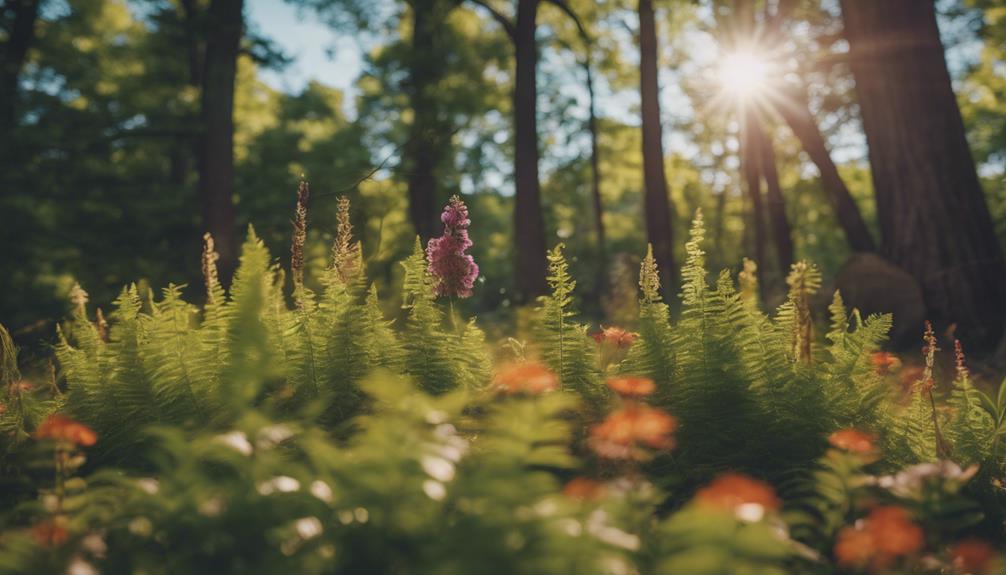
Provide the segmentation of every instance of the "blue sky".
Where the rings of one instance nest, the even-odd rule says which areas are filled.
[[[278,44],[294,61],[281,72],[263,71],[262,77],[270,86],[283,91],[299,91],[310,79],[316,79],[325,84],[349,91],[361,68],[361,55],[353,37],[338,37],[330,26],[317,20],[312,10],[300,10],[281,0],[247,0],[247,16],[252,27]]]

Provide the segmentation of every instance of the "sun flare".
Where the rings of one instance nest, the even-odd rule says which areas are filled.
[[[739,98],[747,99],[761,94],[766,88],[770,71],[770,65],[767,59],[758,53],[751,51],[730,53],[724,57],[720,66],[719,79],[723,90]]]

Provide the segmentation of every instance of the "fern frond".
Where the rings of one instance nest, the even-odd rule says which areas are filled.
[[[568,265],[562,253],[563,245],[559,244],[548,253],[549,274],[547,278],[550,289],[550,295],[539,297],[539,304],[535,312],[536,319],[535,330],[542,360],[559,375],[561,389],[576,391],[595,405],[605,397],[606,391],[600,384],[597,371],[594,346],[587,334],[587,327],[576,321],[576,313],[573,308],[573,294],[576,284],[568,274]]]
[[[417,236],[412,254],[403,264],[405,270],[403,282],[403,304],[408,310],[403,339],[406,356],[405,365],[407,373],[415,377],[421,388],[430,393],[443,393],[458,386],[452,364],[450,336],[443,329],[444,315],[435,303],[432,279],[429,275],[426,255]]]
[[[675,365],[672,328],[669,308],[663,301],[659,293],[660,283],[659,271],[652,252],[652,246],[648,246],[647,253],[641,263],[639,281],[640,290],[638,330],[639,337],[629,350],[627,357],[619,366],[619,372],[650,377],[658,386],[658,396],[665,396],[670,393]]]

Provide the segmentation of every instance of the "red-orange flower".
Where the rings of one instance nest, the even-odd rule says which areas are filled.
[[[876,551],[873,534],[864,530],[858,529],[852,526],[845,526],[839,532],[834,549],[834,554],[839,565],[848,567],[865,566],[874,558]]]
[[[45,546],[56,546],[65,543],[69,537],[68,531],[58,521],[47,521],[37,524],[31,528],[31,533],[37,544]]]
[[[626,459],[640,456],[635,448],[640,445],[656,449],[671,449],[674,445],[672,434],[678,425],[676,419],[665,412],[642,404],[631,403],[607,415],[605,420],[591,428],[589,444],[599,456],[614,459]]]
[[[539,362],[524,362],[505,365],[498,369],[493,382],[493,388],[509,394],[521,394],[538,395],[544,392],[558,389],[558,376]]]
[[[828,440],[831,445],[836,448],[853,453],[866,454],[871,454],[875,452],[876,448],[874,442],[876,438],[873,435],[849,428],[836,431],[829,435]]]
[[[720,475],[696,493],[695,500],[700,506],[734,512],[741,506],[749,504],[756,504],[769,511],[779,510],[780,503],[772,487],[765,482],[737,473],[729,472]]]
[[[620,395],[624,397],[641,397],[649,395],[655,390],[655,384],[653,380],[645,377],[623,376],[609,378],[606,382],[607,386]]]
[[[872,362],[877,373],[881,375],[887,375],[897,371],[901,366],[901,361],[894,353],[879,351],[873,353],[871,357]]]
[[[922,549],[924,543],[923,532],[921,528],[912,522],[910,515],[904,508],[893,506],[883,506],[875,509],[871,512],[867,519],[871,530],[877,534],[876,543],[878,553],[894,556],[907,555]]]
[[[36,439],[49,439],[68,442],[78,445],[85,446],[94,445],[97,440],[97,434],[87,426],[60,414],[52,414],[36,429],[35,434]]]
[[[980,574],[985,572],[989,566],[993,558],[994,554],[992,547],[984,541],[972,538],[963,540],[957,543],[951,547],[950,554],[955,568],[964,573],[969,573]]]
[[[589,478],[579,477],[568,482],[563,489],[563,494],[569,498],[581,501],[595,501],[604,496],[607,487],[602,483]]]
[[[621,328],[615,327],[602,327],[602,330],[591,335],[598,344],[608,344],[619,349],[629,348],[638,337],[637,333],[627,331]]]
[[[923,530],[912,521],[908,512],[904,508],[893,506],[883,506],[876,508],[862,521],[853,526],[844,527],[839,534],[834,551],[840,565],[862,567],[869,565],[873,570],[882,570],[888,567],[898,558],[918,552],[924,545]]]

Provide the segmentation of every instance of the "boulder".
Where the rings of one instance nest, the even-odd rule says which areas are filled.
[[[891,342],[895,348],[905,348],[917,345],[922,337],[926,315],[926,307],[921,287],[917,280],[901,268],[878,255],[869,253],[858,253],[851,257],[840,269],[835,280],[835,286],[841,293],[847,307],[859,309],[864,318],[875,313],[893,313],[894,324],[891,333]]]

